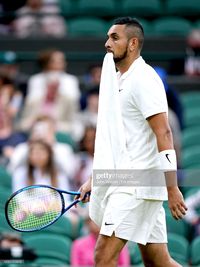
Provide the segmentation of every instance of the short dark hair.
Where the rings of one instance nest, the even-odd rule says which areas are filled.
[[[129,38],[136,36],[138,38],[139,44],[139,48],[141,51],[144,41],[144,30],[142,25],[136,18],[128,17],[120,17],[114,20],[114,25],[126,25],[130,30],[132,27],[133,31],[128,32]]]

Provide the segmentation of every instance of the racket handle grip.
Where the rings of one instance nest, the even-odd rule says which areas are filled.
[[[85,200],[86,198],[86,197],[90,196],[91,192],[87,192],[84,196],[85,197],[81,200]]]

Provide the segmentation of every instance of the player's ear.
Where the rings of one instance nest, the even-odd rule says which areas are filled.
[[[129,48],[131,52],[135,50],[136,50],[136,49],[138,46],[138,38],[134,37],[130,39],[129,44]]]

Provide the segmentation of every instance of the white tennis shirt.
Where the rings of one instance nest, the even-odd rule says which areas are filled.
[[[168,106],[164,86],[160,78],[152,67],[144,62],[141,56],[134,61],[127,71],[122,76],[118,71],[119,89],[122,117],[125,131],[127,151],[130,157],[131,165],[131,169],[145,169],[143,170],[152,169],[160,169],[160,164],[157,146],[156,137],[146,119],[151,116],[159,113],[168,112]],[[137,195],[139,198],[156,199],[167,199],[166,188],[163,187],[159,188],[155,187],[151,188],[147,186],[143,188],[137,188]],[[161,177],[162,180],[164,178],[164,174]]]

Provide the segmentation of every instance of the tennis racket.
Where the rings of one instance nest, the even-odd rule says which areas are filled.
[[[8,224],[15,230],[22,232],[31,232],[40,230],[45,228],[49,226],[55,222],[67,211],[72,207],[77,204],[81,200],[75,199],[70,204],[66,202],[64,196],[66,194],[74,196],[80,196],[80,192],[68,191],[64,191],[50,186],[42,185],[35,185],[31,186],[28,186],[19,190],[12,194],[10,198],[7,201],[5,207],[5,214]],[[91,193],[89,192],[85,196],[87,196]]]

